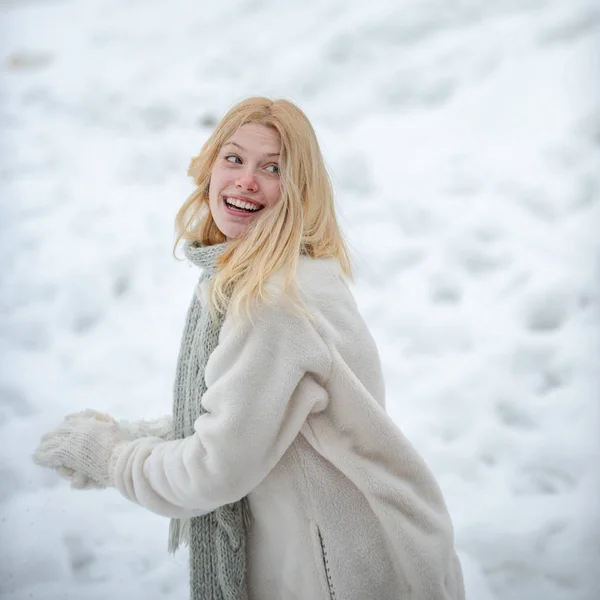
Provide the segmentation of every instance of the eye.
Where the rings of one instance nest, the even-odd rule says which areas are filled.
[[[241,160],[238,156],[233,154],[229,154],[224,157],[226,161],[228,161],[234,163],[241,164],[242,161]]]
[[[274,164],[269,164],[266,168],[268,171],[274,174],[279,174],[280,172],[279,166],[278,165],[273,163]]]

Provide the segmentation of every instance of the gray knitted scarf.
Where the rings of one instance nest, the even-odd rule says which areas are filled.
[[[206,515],[189,519],[171,519],[169,535],[169,551],[174,553],[182,542],[188,543],[190,548],[190,576],[191,600],[247,600],[246,575],[246,546],[245,531],[250,515],[246,497],[238,502],[220,507]],[[208,358],[217,345],[223,317],[213,319],[208,308],[202,306],[194,293],[187,315],[178,361],[174,389],[172,439],[181,439],[194,434],[193,424],[199,416],[206,412],[200,401],[206,389],[204,374]],[[228,246],[227,242],[210,246],[202,246],[187,241],[183,251],[189,260],[203,270],[200,280],[211,279],[217,272],[217,260]]]

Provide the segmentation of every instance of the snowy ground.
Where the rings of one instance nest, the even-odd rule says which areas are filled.
[[[3,0],[1,28],[0,203],[0,596],[6,600],[187,599],[186,555],[166,555],[167,522],[123,500],[114,492],[73,492],[62,480],[30,463],[39,435],[56,426],[63,414],[92,406],[124,418],[157,416],[170,411],[172,380],[183,317],[198,272],[171,258],[173,216],[191,188],[184,172],[216,121],[232,103],[247,95],[263,94],[296,100],[315,124],[335,180],[340,211],[355,254],[357,300],[379,344],[386,373],[390,413],[427,459],[443,487],[455,524],[470,600],[590,600],[600,597],[600,520],[598,510],[600,301],[600,112],[599,108],[600,6],[595,2],[547,0],[305,0],[295,3],[252,0],[208,3],[180,0]]]

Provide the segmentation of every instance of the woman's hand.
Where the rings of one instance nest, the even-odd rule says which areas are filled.
[[[128,437],[117,421],[110,416],[90,410],[68,415],[56,430],[43,436],[33,458],[37,465],[55,469],[64,477],[71,479],[72,487],[107,487],[112,485],[111,459],[117,446],[127,441]]]

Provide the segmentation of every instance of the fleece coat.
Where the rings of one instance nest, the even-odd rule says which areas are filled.
[[[454,549],[453,527],[440,489],[427,465],[385,411],[384,383],[377,347],[358,310],[336,260],[301,257],[296,275],[301,294],[314,319],[292,313],[279,294],[277,277],[269,285],[278,302],[261,308],[253,323],[235,321],[227,315],[205,371],[207,389],[201,400],[206,412],[196,419],[193,436],[171,442],[149,436],[118,446],[110,467],[115,486],[128,498],[154,512],[169,517],[195,517],[247,496],[253,518],[247,534],[248,593],[250,600],[464,600],[464,589],[460,564]],[[208,281],[197,287],[198,298],[206,304]]]

